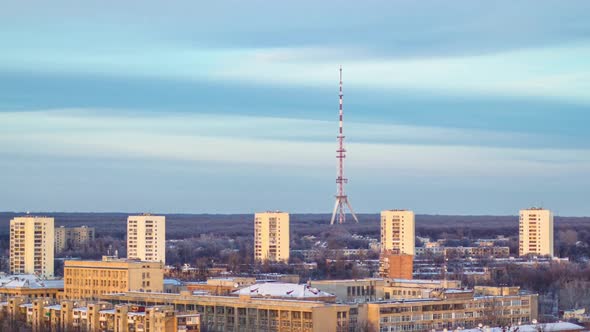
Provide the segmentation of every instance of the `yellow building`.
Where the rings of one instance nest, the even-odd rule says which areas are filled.
[[[453,280],[421,280],[401,279],[379,278],[367,278],[365,279],[333,280],[313,280],[309,282],[311,286],[321,290],[335,295],[338,302],[354,303],[373,302],[392,299],[429,298],[434,296],[433,291],[438,289],[449,288],[457,289],[461,287],[461,282]]]
[[[120,293],[128,291],[155,292],[163,292],[163,264],[159,262],[147,262],[143,261],[119,259],[107,256],[104,256],[102,261],[79,261],[73,260],[65,261],[64,268],[64,296],[68,299],[94,299],[104,294],[115,293]]]
[[[13,218],[10,222],[10,271],[14,274],[35,274],[40,276],[49,277],[54,275],[54,219],[47,217],[25,216]]]
[[[381,251],[390,251],[394,253],[415,256],[415,217],[413,211],[405,210],[386,210],[381,212]]]
[[[289,214],[284,212],[275,212],[255,213],[255,243],[254,253],[256,261],[281,261],[286,262],[289,260],[290,250]]]
[[[379,266],[379,273],[380,277],[387,278],[409,279],[413,278],[413,255],[397,254],[391,252],[393,251],[382,251],[380,255]]]
[[[241,331],[256,332],[260,331],[303,332],[343,332],[356,331],[358,310],[357,305],[328,303],[311,300],[304,300],[282,299],[242,296],[207,296],[184,294],[149,294],[138,292],[129,292],[125,294],[102,295],[103,300],[116,304],[122,304],[133,303],[146,306],[161,305],[173,305],[176,311],[195,311],[199,313],[201,318],[201,329],[209,331]]]
[[[127,223],[127,257],[130,259],[138,259],[144,261],[153,261],[165,263],[165,236],[166,232],[165,221],[165,216],[155,216],[148,214],[144,214],[139,216],[129,216]]]
[[[70,247],[74,248],[78,248],[94,240],[95,236],[95,229],[92,227],[83,226],[79,227],[67,227],[61,226],[57,228],[56,227],[54,232],[55,238],[55,252],[60,253]]]
[[[248,296],[206,296],[186,294],[148,294],[137,292],[106,295],[101,298],[116,305],[131,303],[148,306],[155,305],[172,305],[176,311],[197,311],[201,317],[202,328],[211,331],[279,331],[284,332],[299,331],[304,332],[347,331],[424,331],[465,328],[475,328],[480,324],[492,326],[505,326],[510,323],[514,325],[527,323],[537,319],[538,295],[518,292],[514,294],[499,296],[474,296],[473,290],[457,289],[432,289],[430,298],[395,300],[374,300],[362,303],[349,302],[343,303],[331,303],[307,299],[285,299]],[[366,279],[364,284],[360,286],[370,293],[378,287]],[[356,286],[349,281],[343,283],[341,288],[351,289]]]
[[[521,256],[529,254],[538,255],[546,255],[553,256],[554,252],[554,236],[553,215],[550,210],[539,208],[532,208],[520,211],[519,221],[519,255]]]
[[[474,296],[472,290],[449,289],[436,291],[438,297],[426,299],[407,299],[395,301],[382,301],[363,304],[359,320],[366,321],[370,327],[370,331],[437,331],[476,328],[480,324],[491,326],[500,326],[524,324],[531,322],[538,318],[538,296],[533,294],[520,294],[508,296]]]
[[[20,298],[12,298],[10,302],[0,303],[0,319],[13,322],[11,324],[0,325],[0,330],[4,331],[2,327],[16,330],[16,326],[26,324],[27,330],[38,331],[76,331],[99,332],[107,331],[118,332],[175,332],[179,331],[188,332],[200,332],[200,318],[197,312],[176,312],[172,306],[158,306],[150,307],[128,304],[115,306],[106,302],[76,302],[64,300],[60,302],[49,299],[36,299],[30,302]]]

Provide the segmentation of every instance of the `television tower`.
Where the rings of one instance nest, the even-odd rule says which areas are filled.
[[[346,151],[344,147],[343,122],[343,107],[342,74],[342,66],[340,66],[339,71],[339,135],[337,136],[338,142],[337,156],[338,162],[336,184],[337,182],[337,192],[335,204],[330,224],[333,225],[337,215],[338,217],[338,223],[341,224],[345,222],[346,217],[345,210],[345,206],[347,206],[355,221],[358,223],[358,219],[355,214],[344,190],[344,184],[348,182],[348,179],[344,177],[344,170],[343,163],[346,156],[345,153]]]

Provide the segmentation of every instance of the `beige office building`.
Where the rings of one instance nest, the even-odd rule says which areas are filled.
[[[159,262],[149,262],[132,260],[120,259],[110,256],[104,256],[102,261],[85,261],[69,260],[64,262],[64,294],[66,299],[95,299],[104,294],[119,293],[130,291],[151,292],[163,292],[163,264]]]
[[[397,254],[415,255],[415,217],[413,211],[405,210],[386,210],[381,212],[381,247],[382,251],[390,251]]]
[[[554,228],[553,215],[550,210],[539,208],[532,208],[520,211],[519,220],[519,255],[521,256],[529,254],[540,255],[546,255],[553,256],[554,252]]]
[[[290,253],[290,245],[289,214],[284,212],[275,212],[255,213],[255,249],[254,247],[255,260],[260,261],[279,261],[288,262]]]
[[[166,230],[165,225],[165,216],[156,216],[147,214],[136,216],[129,216],[127,224],[127,257],[130,259],[138,259],[144,261],[156,261],[165,263],[165,234]]]
[[[262,331],[301,332],[342,332],[357,331],[357,325],[358,309],[357,305],[328,303],[314,300],[299,300],[261,297],[253,296],[208,296],[185,294],[149,294],[137,292],[130,292],[123,294],[104,295],[100,299],[116,304],[133,303],[146,306],[163,305],[173,305],[176,311],[182,311],[196,312],[200,314],[202,330],[211,331],[242,331],[255,332]]]
[[[89,243],[95,239],[95,229],[92,227],[83,226],[79,227],[67,227],[61,226],[55,229],[55,252],[60,253],[69,248],[77,249],[84,245]]]
[[[13,218],[10,222],[10,271],[14,274],[34,274],[46,277],[53,276],[54,272],[54,218],[30,216]]]

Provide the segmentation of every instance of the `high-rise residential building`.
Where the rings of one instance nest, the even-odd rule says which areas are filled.
[[[99,296],[110,293],[119,293],[128,291],[151,292],[163,292],[163,273],[164,275],[163,263],[159,262],[149,262],[132,260],[120,259],[110,256],[104,256],[101,261],[92,261],[66,260],[64,264],[64,294],[67,299],[97,299]]]
[[[254,247],[255,260],[260,261],[279,261],[288,262],[290,253],[290,244],[289,215],[288,213],[278,211],[274,212],[269,212],[255,213],[255,249]]]
[[[156,261],[165,263],[165,216],[156,216],[149,214],[134,216],[129,216],[127,223],[127,255],[128,259],[138,259],[144,261]]]
[[[554,223],[552,211],[546,209],[533,207],[525,210],[520,210],[519,217],[519,255],[521,256],[529,254],[540,255],[546,255],[553,256],[554,252]]]
[[[45,277],[53,276],[54,272],[54,218],[47,217],[27,216],[14,218],[10,222],[10,271],[14,274],[34,274]]]
[[[83,226],[79,227],[67,227],[61,226],[55,229],[55,252],[60,253],[69,248],[74,249],[78,249],[85,244],[87,244],[94,240],[95,236],[95,229],[92,227]]]
[[[411,255],[415,255],[415,217],[413,211],[405,210],[386,210],[381,212],[381,251],[388,251],[399,254]]]

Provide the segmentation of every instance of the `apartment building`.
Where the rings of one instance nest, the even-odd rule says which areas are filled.
[[[76,331],[99,332],[107,331],[118,332],[163,332],[167,331],[200,332],[200,315],[195,312],[176,312],[173,307],[164,305],[160,306],[147,307],[138,305],[128,304],[114,306],[107,302],[89,302],[53,301],[49,299],[38,299],[31,302],[25,301],[16,298],[4,305],[0,303],[0,319],[5,318],[9,320],[23,322],[34,331]]]
[[[525,210],[520,210],[519,217],[519,255],[522,256],[530,254],[537,255],[543,255],[554,256],[554,223],[552,211],[546,209],[533,207]]]
[[[133,260],[120,259],[109,256],[103,256],[102,261],[88,261],[66,260],[64,266],[64,294],[66,299],[95,299],[104,294],[115,293],[120,293],[128,291],[155,292],[163,292],[163,264],[159,262],[149,262]]]
[[[149,214],[134,216],[129,216],[127,223],[127,255],[128,259],[138,259],[144,261],[152,261],[165,263],[165,236],[166,232],[165,221],[165,216],[156,216]]]
[[[33,274],[45,277],[53,276],[54,272],[54,218],[33,216],[14,217],[10,222],[10,271],[14,274]]]
[[[55,252],[60,253],[69,248],[74,249],[78,249],[87,244],[91,242],[95,239],[95,228],[91,227],[84,226],[78,227],[67,227],[61,226],[54,229],[55,243]]]
[[[289,214],[284,212],[275,211],[275,212],[270,211],[268,212],[256,213],[254,222],[255,230],[254,252],[255,260],[260,262],[265,261],[276,261],[288,262],[290,254],[290,243]]]
[[[381,212],[381,247],[382,251],[390,251],[398,254],[415,255],[415,217],[413,211],[405,210],[386,210]]]

